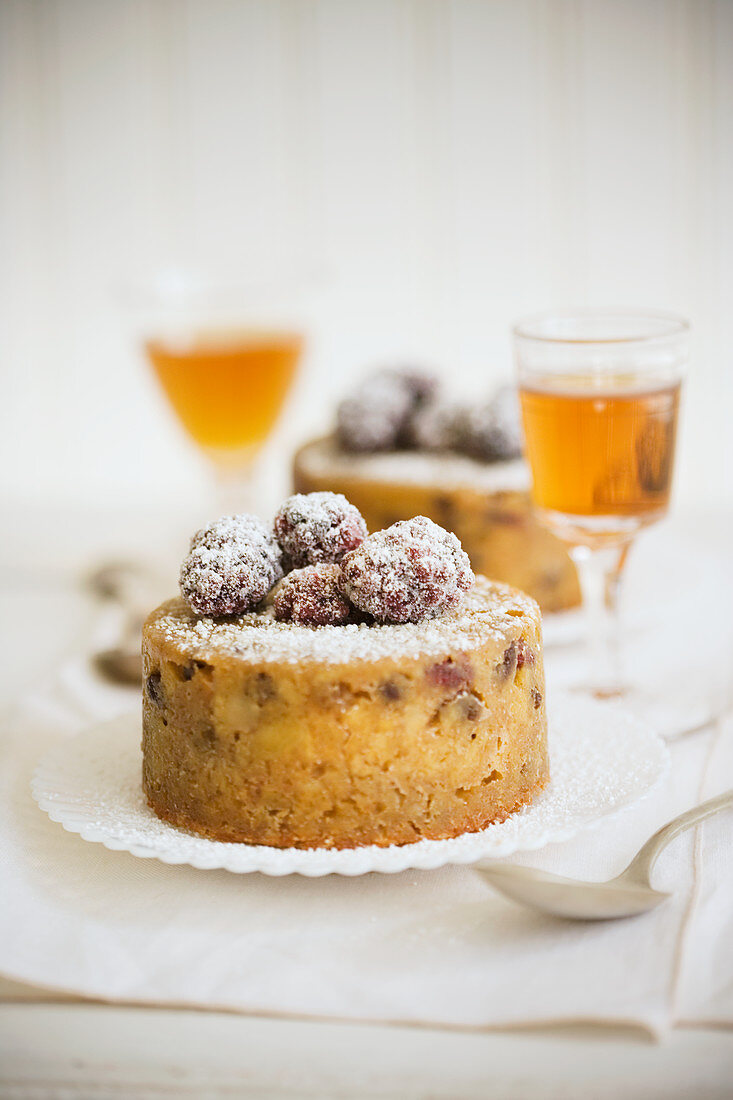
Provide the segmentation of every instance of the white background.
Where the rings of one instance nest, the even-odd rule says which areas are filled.
[[[298,393],[281,428],[275,460],[283,466],[293,443],[328,421],[333,400],[352,374],[381,359],[410,353],[455,375],[464,388],[480,391],[511,371],[509,323],[523,313],[567,304],[652,306],[689,315],[695,330],[694,364],[686,395],[678,483],[680,500],[708,504],[732,498],[729,439],[733,394],[730,351],[733,292],[733,3],[720,0],[5,0],[0,5],[0,283],[2,398],[0,493],[12,502],[146,502],[184,497],[205,485],[199,461],[170,416],[138,354],[115,290],[126,277],[152,265],[192,260],[310,273],[329,289],[319,297],[318,327]]]

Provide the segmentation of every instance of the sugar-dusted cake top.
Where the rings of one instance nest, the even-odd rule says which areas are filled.
[[[522,458],[489,463],[453,452],[433,452],[422,450],[383,451],[366,453],[348,452],[341,448],[335,435],[311,442],[298,452],[297,462],[304,471],[316,478],[332,477],[425,485],[448,489],[460,487],[486,492],[509,491],[527,491],[530,484],[528,467]]]
[[[163,603],[149,618],[145,628],[191,658],[210,663],[221,657],[234,657],[245,662],[310,662],[342,664],[356,660],[377,661],[383,658],[417,658],[427,655],[469,650],[485,643],[492,633],[499,640],[517,635],[518,621],[523,618],[538,623],[540,612],[534,600],[517,590],[478,576],[473,586],[454,611],[418,623],[321,626],[317,630],[294,623],[276,621],[271,603],[263,610],[224,620],[200,616],[181,598]]]

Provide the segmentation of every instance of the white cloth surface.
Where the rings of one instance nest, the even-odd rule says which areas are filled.
[[[677,1022],[716,1026],[733,1026],[733,845],[731,841],[733,813],[729,811],[700,824],[697,839],[697,875],[691,916],[686,928],[674,1014]],[[720,722],[704,773],[702,791],[704,798],[710,798],[733,787],[733,715]]]
[[[134,693],[105,688],[77,662],[68,666],[44,691],[23,701],[0,741],[0,847],[4,903],[0,908],[0,971],[8,977],[109,1000],[220,1007],[243,1011],[472,1027],[499,1027],[582,1020],[633,1024],[659,1036],[678,1016],[731,1019],[733,960],[726,949],[733,895],[730,867],[707,866],[708,851],[698,851],[698,862],[707,863],[702,889],[695,891],[693,834],[678,839],[660,859],[654,885],[673,892],[673,898],[651,914],[625,921],[583,925],[546,918],[499,897],[468,867],[348,879],[278,879],[165,865],[89,844],[49,820],[32,801],[28,784],[37,759],[60,737],[139,705]],[[670,778],[647,799],[571,841],[520,857],[523,862],[582,878],[603,878],[618,872],[655,828],[700,800],[714,735],[706,731],[675,743]],[[733,757],[717,744],[716,784],[733,786]],[[718,821],[720,862],[730,818]]]

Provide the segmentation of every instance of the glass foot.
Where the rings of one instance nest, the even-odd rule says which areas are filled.
[[[613,692],[605,692],[578,685],[572,685],[569,689],[573,694],[593,698],[625,712],[630,713],[647,723],[665,740],[672,740],[690,733],[695,733],[709,726],[725,708],[724,704],[692,689],[688,692],[677,691],[672,695],[661,697],[639,685],[630,685]],[[556,680],[548,675],[548,682],[552,685]]]

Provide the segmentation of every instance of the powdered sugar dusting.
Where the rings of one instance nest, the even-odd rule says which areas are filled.
[[[379,453],[357,454],[344,452],[334,437],[327,437],[313,442],[300,450],[297,462],[305,474],[317,478],[351,478],[378,482],[418,484],[449,490],[460,487],[488,493],[505,491],[527,492],[531,483],[527,464],[520,459],[487,463],[454,453],[418,451],[396,451]]]
[[[199,616],[181,598],[168,601],[155,611],[148,621],[148,628],[196,659],[210,662],[219,656],[235,656],[242,661],[282,663],[307,661],[340,664],[354,660],[377,661],[383,658],[418,658],[425,655],[467,651],[485,644],[492,635],[498,640],[517,635],[519,619],[523,617],[539,627],[540,613],[536,603],[524,593],[478,576],[471,590],[464,596],[455,611],[418,623],[377,625],[353,624],[314,627],[288,622],[277,622],[271,605],[260,611],[221,621]]]

